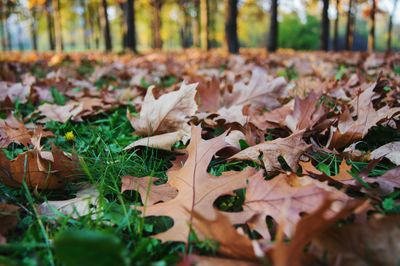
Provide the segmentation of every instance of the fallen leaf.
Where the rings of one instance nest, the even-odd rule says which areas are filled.
[[[384,157],[388,159],[393,163],[397,165],[397,166],[400,165],[400,142],[390,142],[372,151],[370,155],[371,159],[376,159]]]
[[[310,262],[310,259],[304,251],[306,245],[312,241],[317,236],[322,233],[339,220],[345,218],[354,212],[360,207],[362,206],[363,202],[352,201],[348,202],[341,210],[333,215],[326,215],[331,212],[331,210],[335,201],[330,199],[325,199],[314,212],[304,217],[297,223],[294,235],[289,243],[284,243],[283,230],[284,225],[279,228],[276,244],[268,251],[268,254],[275,266],[292,266],[311,265],[316,261]],[[341,242],[345,242],[345,238],[341,238]]]
[[[93,186],[89,186],[77,192],[76,197],[68,200],[54,201],[48,201],[41,204],[38,208],[40,214],[46,216],[55,217],[59,216],[59,213],[74,218],[78,218],[92,213],[94,208],[97,208],[98,202],[99,192]]]
[[[395,188],[400,188],[400,167],[396,167],[388,171],[384,174],[380,176],[374,177],[364,177],[363,180],[364,181],[368,183],[375,183],[379,184],[379,194],[383,195],[384,196],[389,194],[393,192]]]
[[[63,106],[58,105],[54,104],[50,104],[46,103],[38,107],[38,111],[39,111],[41,116],[45,116],[38,121],[41,123],[45,123],[51,121],[55,121],[63,123],[65,123],[71,118],[72,118],[78,114],[82,111],[82,105],[77,102],[70,101]]]
[[[281,165],[278,160],[278,156],[282,156],[286,162],[293,171],[297,170],[298,162],[300,157],[311,145],[306,144],[302,139],[304,131],[298,131],[286,138],[280,138],[253,146],[249,147],[229,158],[235,160],[250,160],[264,166],[267,172],[275,171],[281,169]]]
[[[143,177],[139,178],[131,176],[124,176],[121,178],[122,182],[121,189],[121,193],[128,190],[135,190],[139,192],[141,196],[142,202],[146,205],[154,205],[155,203],[168,201],[176,197],[178,191],[168,184],[155,185],[154,182],[158,181],[158,178],[152,177]]]
[[[190,116],[194,115],[197,109],[197,105],[195,101],[195,97],[197,84],[190,84],[182,83],[182,84],[179,90],[165,94],[156,99],[154,98],[153,91],[154,86],[149,88],[144,99],[140,113],[139,119],[130,116],[128,117],[132,125],[135,130],[135,134],[142,136],[151,136],[174,132],[181,130],[187,134],[185,141],[190,137],[190,127],[187,123]]]
[[[340,265],[397,265],[400,260],[400,245],[398,240],[400,237],[400,216],[388,216],[386,217],[374,217],[364,224],[348,224],[335,228],[330,228],[317,236],[313,242],[313,246],[318,247],[321,251],[325,251],[324,257],[330,265],[340,260]]]
[[[343,202],[349,199],[345,194],[326,184],[313,179],[307,176],[297,177],[296,186],[292,186],[290,178],[292,175],[281,174],[269,180],[264,180],[264,177],[260,175],[250,180],[249,184],[246,191],[245,201],[243,207],[243,212],[235,213],[229,213],[228,215],[233,223],[243,223],[248,222],[248,217],[252,217],[258,215],[256,219],[251,222],[250,226],[262,235],[266,240],[270,239],[270,235],[266,223],[266,217],[271,216],[275,221],[284,223],[284,231],[286,235],[292,236],[297,223],[301,218],[300,213],[310,213],[316,210],[321,202],[327,197]],[[338,209],[336,205],[336,209],[331,209],[331,214],[337,213]]]
[[[192,127],[192,134],[191,140],[187,148],[188,157],[184,164],[180,168],[176,167],[171,171],[167,171],[168,179],[168,184],[178,190],[177,196],[171,200],[153,205],[144,207],[145,212],[144,216],[166,216],[171,217],[174,221],[173,226],[166,231],[153,236],[163,241],[179,241],[186,242],[189,235],[189,228],[188,224],[192,219],[190,212],[195,211],[207,219],[215,219],[214,201],[220,196],[232,193],[234,190],[245,187],[248,179],[249,181],[254,175],[256,171],[250,167],[240,172],[227,172],[222,175],[217,177],[213,176],[207,172],[207,168],[211,160],[215,153],[228,145],[224,140],[226,133],[214,138],[206,141],[201,139],[201,129],[197,127]]]
[[[286,117],[285,122],[287,126],[292,132],[301,130],[305,129],[306,130],[313,128],[316,124],[325,114],[324,110],[323,105],[319,103],[320,95],[312,92],[304,99],[297,97],[295,99],[293,112]]]
[[[241,106],[250,105],[263,108],[272,109],[277,108],[280,104],[277,99],[283,96],[287,93],[286,88],[287,84],[284,78],[281,77],[273,79],[267,75],[264,69],[256,67],[252,71],[252,75],[250,80],[248,84],[242,81],[235,83],[233,87],[232,93],[227,93],[223,95],[223,106],[228,108],[234,106]]]
[[[148,137],[140,139],[136,141],[135,141],[123,149],[125,150],[129,150],[139,146],[143,146],[160,149],[167,150],[171,150],[172,145],[181,140],[186,136],[186,134],[183,130],[179,130],[179,131]]]
[[[25,180],[29,188],[50,189],[60,188],[70,181],[77,178],[80,174],[80,170],[78,161],[76,157],[69,158],[60,150],[53,145],[51,153],[37,150],[30,150],[20,154],[13,160],[9,161],[6,157],[3,152],[0,152],[0,164],[2,167],[2,171],[0,171],[0,181],[9,186],[16,187],[20,187],[24,180]]]

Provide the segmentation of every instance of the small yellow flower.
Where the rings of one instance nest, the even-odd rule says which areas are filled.
[[[68,141],[73,141],[75,140],[75,136],[73,132],[72,131],[68,131],[70,132],[65,133],[64,138]]]

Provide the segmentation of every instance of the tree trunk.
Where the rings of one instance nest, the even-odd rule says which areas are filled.
[[[199,0],[194,0],[194,7],[196,14],[197,15],[193,17],[193,45],[196,47],[200,47],[200,24],[199,22],[200,18],[199,13],[200,15],[200,4]]]
[[[334,24],[334,41],[333,46],[335,51],[338,51],[339,49],[339,19],[340,15],[339,11],[340,5],[340,0],[336,0],[336,7],[337,15]]]
[[[7,37],[7,43],[8,49],[9,51],[13,50],[12,39],[12,37],[8,21],[6,19],[5,28],[5,29]]]
[[[388,30],[387,48],[387,51],[390,52],[392,51],[392,44],[393,26],[393,18],[395,13],[396,7],[397,9],[398,0],[394,0],[394,4],[393,9],[389,17]]]
[[[80,0],[80,5],[83,11],[82,15],[83,23],[83,35],[84,45],[87,50],[91,49],[90,48],[90,41],[88,27],[89,22],[88,21],[88,14],[85,2],[84,0]]]
[[[152,48],[155,49],[162,49],[162,44],[163,46],[161,35],[161,16],[162,0],[151,0],[151,2],[153,13],[153,18],[152,23],[153,29],[153,33]]]
[[[376,16],[376,0],[372,0],[372,6],[370,16],[370,27],[368,39],[368,51],[371,52],[375,50],[375,34]]]
[[[60,4],[59,0],[54,0],[52,1],[54,12],[53,11],[54,15],[55,43],[56,51],[58,53],[62,52],[63,48],[62,28],[61,19],[60,8]]]
[[[103,30],[105,46],[105,50],[107,51],[111,51],[112,49],[112,42],[110,26],[107,8],[108,10],[108,5],[107,0],[102,0],[101,8],[100,13],[100,17]]]
[[[352,11],[353,5],[353,0],[349,0],[349,8],[347,14],[347,18],[346,33],[345,44],[345,48],[346,50],[350,50],[352,49],[353,39],[353,30],[354,24]]]
[[[37,12],[36,7],[33,7],[32,12],[31,30],[32,46],[33,50],[37,51],[38,49],[37,32],[37,22],[36,24],[37,19],[36,14]]]
[[[268,51],[273,52],[277,50],[278,44],[278,0],[272,0],[271,3],[270,28],[268,44]]]
[[[2,7],[0,10],[0,28],[2,40],[1,45],[2,43],[2,50],[4,51],[8,50],[8,43],[6,32],[6,28],[5,30],[6,24],[6,19],[5,21],[6,16],[4,8]]]
[[[54,31],[54,23],[53,19],[51,15],[51,0],[47,0],[46,5],[46,11],[47,29],[49,45],[49,49],[53,51],[55,50]]]
[[[230,53],[237,54],[239,51],[239,44],[237,30],[237,23],[238,7],[237,9],[238,0],[225,0],[226,7],[225,8],[225,33],[228,50]]]
[[[126,6],[126,2],[119,2],[120,10],[120,14],[121,18],[119,22],[120,22],[121,37],[123,49],[126,50],[127,48],[127,40],[126,42],[127,34],[127,22],[128,24],[127,17]]]
[[[17,34],[18,34],[17,38],[18,50],[20,51],[24,51],[23,34],[22,26],[21,23],[18,23],[17,28]]]
[[[201,37],[200,35],[201,41],[201,45],[204,50],[209,50],[209,19],[208,0],[200,0],[200,9],[201,33]]]
[[[136,41],[136,30],[135,17],[135,13],[134,0],[127,0],[126,4],[127,6],[127,10],[126,19],[127,27],[126,44],[128,49],[135,53],[137,52]]]
[[[185,0],[180,0],[179,3],[183,16],[183,24],[180,29],[181,45],[183,49],[189,48],[191,44],[191,37],[190,39],[191,32],[191,20],[189,7],[190,2],[189,2]]]
[[[328,51],[329,49],[330,26],[330,24],[328,14],[329,4],[329,0],[323,0],[323,5],[321,23],[321,50]]]
[[[217,12],[210,12],[218,9],[218,2],[223,2],[227,0],[220,1],[216,1],[208,0],[207,10],[208,14],[208,29],[209,49],[216,47],[217,23],[217,16],[218,16]]]
[[[101,10],[100,6],[96,6],[95,10],[99,11],[97,13],[96,21],[97,31],[93,31],[95,32],[95,46],[98,51],[100,49],[101,37],[102,33],[104,32],[104,28],[103,23],[104,20],[102,15],[103,13]]]

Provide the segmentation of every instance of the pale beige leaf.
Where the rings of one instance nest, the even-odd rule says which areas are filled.
[[[166,150],[171,150],[171,146],[177,142],[182,140],[187,135],[184,131],[180,130],[179,131],[168,133],[163,134],[150,137],[146,137],[138,140],[134,142],[127,146],[124,150],[129,150],[135,147],[142,146]]]
[[[378,148],[371,152],[371,159],[376,159],[384,157],[388,159],[392,162],[398,166],[400,165],[400,142],[392,142],[384,145]]]
[[[59,212],[65,215],[70,216],[76,218],[90,214],[93,210],[92,206],[98,206],[98,201],[99,193],[96,188],[91,186],[81,190],[77,193],[75,198],[67,200],[57,201],[49,201],[42,203],[39,207],[39,211],[42,215],[51,216],[57,216]]]
[[[138,119],[131,117],[130,120],[133,128],[135,128],[135,133],[141,136],[150,136],[173,132],[181,130],[190,134],[190,127],[187,123],[190,116],[194,115],[197,110],[197,105],[195,101],[195,98],[197,83],[191,84],[182,83],[182,84],[179,90],[165,94],[156,99],[154,98],[153,91],[154,87],[150,87],[147,92],[143,102],[141,111]]]
[[[280,104],[277,99],[287,94],[286,88],[287,84],[284,78],[280,77],[274,79],[267,75],[264,69],[257,67],[252,70],[252,76],[248,84],[246,84],[242,81],[235,83],[232,93],[224,95],[224,107],[230,107],[236,105],[242,106],[250,104],[250,105],[264,108],[271,109],[277,108]]]

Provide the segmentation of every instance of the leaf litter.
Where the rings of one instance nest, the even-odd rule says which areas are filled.
[[[176,261],[211,264],[240,262],[244,265],[261,265],[268,262],[278,265],[308,265],[316,263],[336,263],[340,260],[340,265],[395,264],[399,259],[395,240],[398,234],[400,202],[398,118],[400,114],[399,94],[400,80],[393,67],[400,65],[400,55],[341,53],[329,55],[316,52],[302,53],[281,52],[266,56],[247,51],[236,57],[213,51],[207,52],[156,53],[138,56],[124,56],[92,54],[49,55],[45,54],[28,57],[15,52],[0,63],[2,69],[16,63],[19,67],[2,78],[0,85],[0,190],[0,245],[12,249],[9,243],[24,242],[23,234],[30,230],[41,232],[48,255],[53,253],[51,242],[59,230],[70,230],[73,224],[84,229],[87,224],[97,224],[97,230],[115,230],[121,239],[131,239],[126,247],[115,247],[132,251],[158,246],[157,256],[142,256],[139,260],[150,262],[174,254]],[[92,70],[84,75],[76,70],[84,64],[90,64]],[[45,75],[37,76],[29,65],[40,65]],[[36,251],[25,249],[24,254],[32,254]],[[150,242],[154,237],[162,242]],[[0,248],[0,262],[4,255]],[[171,244],[184,249],[173,249]],[[34,219],[29,228],[28,219]]]

